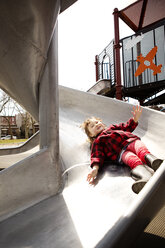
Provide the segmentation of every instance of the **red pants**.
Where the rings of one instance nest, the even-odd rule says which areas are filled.
[[[141,164],[146,163],[145,159],[145,155],[149,153],[150,153],[144,144],[141,140],[135,140],[134,142],[130,143],[126,149],[126,150],[123,154],[121,158],[124,163],[125,164],[129,166],[132,169],[139,165],[143,165]]]

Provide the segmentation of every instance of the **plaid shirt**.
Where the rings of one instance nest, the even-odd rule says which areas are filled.
[[[123,123],[112,125],[111,125],[97,136],[92,145],[91,152],[91,167],[93,167],[93,163],[97,162],[99,166],[102,166],[105,160],[118,161],[118,159],[123,148],[127,146],[130,143],[140,138],[132,133],[137,126],[139,124],[134,122],[133,117],[126,122],[127,123]]]

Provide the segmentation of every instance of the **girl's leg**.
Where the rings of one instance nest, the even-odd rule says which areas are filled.
[[[139,157],[134,153],[132,151],[128,151],[126,150],[123,154],[121,158],[124,163],[124,164],[128,165],[131,169],[134,169],[136,166],[141,165],[143,164]]]
[[[146,163],[145,156],[145,155],[150,154],[149,150],[147,148],[144,143],[140,140],[135,140],[135,141],[129,144],[126,150],[127,151],[131,151],[135,154],[136,154],[139,159],[144,163]]]
[[[140,158],[134,153],[126,150],[123,154],[121,160],[131,168],[131,177],[137,182],[133,183],[132,188],[133,192],[138,193],[139,193],[144,186],[148,181],[151,178],[152,174],[143,164]]]

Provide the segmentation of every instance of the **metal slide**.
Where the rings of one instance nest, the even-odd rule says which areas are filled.
[[[7,168],[19,161],[20,161],[29,156],[33,154],[39,150],[39,131],[32,135],[26,142],[22,142],[24,143],[17,146],[0,148],[0,170],[6,169]]]
[[[134,194],[131,189],[133,181],[130,176],[130,170],[126,167],[112,165],[108,166],[98,179],[95,187],[89,186],[86,181],[86,176],[89,170],[88,166],[90,154],[89,144],[86,140],[86,136],[80,128],[81,123],[89,116],[97,116],[101,118],[105,124],[125,122],[131,117],[132,105],[127,103],[112,99],[81,92],[63,87],[60,88],[60,138],[61,148],[60,152],[65,166],[66,174],[66,182],[65,187],[62,193],[81,241],[83,247],[129,247],[129,243],[133,242],[149,223],[159,209],[164,206],[165,202],[164,192],[165,188],[165,161],[144,188],[139,195]],[[138,126],[134,132],[142,139],[152,153],[161,158],[165,158],[165,136],[164,132],[165,118],[164,113],[144,108],[142,116]]]
[[[29,246],[32,247],[50,248],[57,247],[70,247],[74,248],[83,247],[129,247],[130,242],[133,242],[149,223],[165,203],[164,193],[165,187],[165,163],[163,163],[140,193],[137,195],[132,192],[131,187],[133,181],[130,176],[129,168],[115,165],[108,166],[99,177],[95,187],[89,186],[86,180],[86,176],[89,170],[89,163],[90,153],[89,144],[86,140],[86,136],[80,127],[81,123],[89,116],[98,116],[102,118],[106,124],[123,122],[128,120],[131,115],[132,105],[127,103],[67,88],[60,86],[60,154],[62,162],[63,172],[63,181],[64,187],[60,193],[12,217],[5,220],[0,223],[0,246],[7,248],[9,247],[16,248]],[[165,117],[164,113],[144,108],[141,119],[135,133],[141,137],[152,153],[164,159],[165,153],[164,151],[165,139],[164,129]]]
[[[15,1],[6,0],[0,2],[0,22],[1,26],[0,47],[0,87],[12,96],[30,112],[40,124],[40,150],[0,172],[0,248],[23,248],[28,247],[39,248],[77,248],[82,247],[86,248],[99,247],[129,247],[157,213],[165,204],[164,192],[165,188],[165,163],[162,164],[138,196],[132,192],[131,187],[133,181],[130,177],[128,168],[114,165],[108,166],[99,177],[95,187],[90,187],[86,181],[86,176],[89,170],[89,159],[90,149],[80,125],[86,117],[94,115],[101,117],[106,124],[126,121],[130,118],[132,106],[127,103],[63,87],[58,87],[58,33],[57,18],[59,13],[76,1],[30,0],[18,0],[16,5]],[[164,134],[165,114],[144,108],[142,117],[138,127],[135,132],[141,137],[152,153],[164,159],[165,132]]]
[[[10,147],[0,148],[0,156],[5,155],[17,154],[20,153],[28,151],[30,149],[34,148],[34,147],[38,146],[39,142],[39,132],[38,130],[35,134],[30,137],[27,141],[23,142],[24,143],[18,146]]]

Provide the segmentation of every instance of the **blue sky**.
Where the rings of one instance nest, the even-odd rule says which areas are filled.
[[[136,0],[117,0],[113,1],[109,0],[79,0],[73,5],[59,16],[59,84],[61,85],[85,91],[95,84],[95,67],[94,63],[95,59],[95,55],[99,54],[109,43],[114,37],[114,31],[113,12],[114,8],[118,8],[120,10],[124,8]],[[121,21],[119,22],[120,28],[120,38],[133,34],[133,31],[124,23]]]

